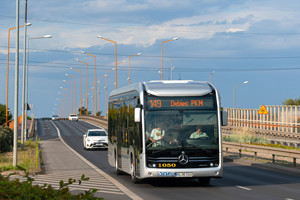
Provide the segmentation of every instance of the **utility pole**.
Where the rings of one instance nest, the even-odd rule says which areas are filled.
[[[15,62],[15,87],[14,106],[14,128],[13,147],[13,166],[16,167],[17,165],[17,138],[18,120],[18,96],[19,72],[19,0],[16,0],[16,44],[15,49],[16,47]]]

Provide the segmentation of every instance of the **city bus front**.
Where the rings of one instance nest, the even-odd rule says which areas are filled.
[[[147,93],[145,94],[144,110],[145,154],[145,168],[141,169],[141,177],[145,178],[158,177],[190,177],[206,179],[222,177],[222,153],[221,144],[220,113],[217,92],[214,90],[202,96],[157,96]]]

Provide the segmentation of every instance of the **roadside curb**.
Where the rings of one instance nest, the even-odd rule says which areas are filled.
[[[65,142],[61,136],[60,131],[56,125],[51,121],[51,122],[56,129],[59,137],[63,144],[72,152],[84,162],[88,165],[98,173],[104,177],[112,183],[117,187],[125,194],[129,197],[134,200],[142,200],[142,198],[137,195],[127,188],[122,184],[112,177],[97,167],[77,152]]]

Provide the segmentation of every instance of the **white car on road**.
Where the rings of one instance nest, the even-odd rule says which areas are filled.
[[[69,117],[69,121],[78,121],[78,115],[74,114],[70,114]]]
[[[105,129],[88,129],[88,130],[83,136],[83,141],[84,149],[86,150],[96,148],[103,148],[107,149],[108,145],[108,135]]]
[[[59,116],[57,115],[53,115],[52,118],[52,120],[58,120],[59,118]]]

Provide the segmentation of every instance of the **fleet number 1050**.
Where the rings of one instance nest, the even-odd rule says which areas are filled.
[[[159,163],[158,166],[160,168],[172,168],[176,167],[176,163]]]

